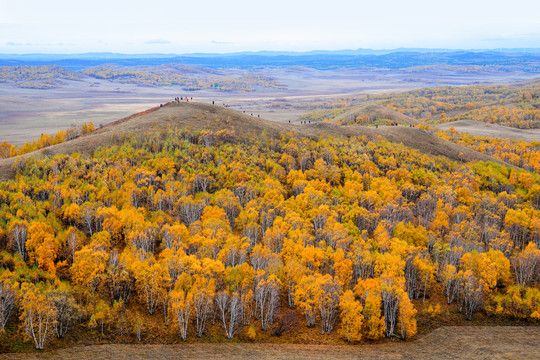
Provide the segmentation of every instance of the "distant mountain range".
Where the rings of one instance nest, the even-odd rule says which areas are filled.
[[[125,59],[158,58],[193,57],[222,57],[248,55],[267,56],[284,56],[329,55],[381,55],[393,53],[455,53],[462,52],[485,53],[540,53],[540,48],[510,48],[488,49],[451,49],[437,48],[438,49],[425,48],[371,49],[316,50],[302,52],[288,51],[260,51],[254,52],[250,51],[227,53],[198,53],[170,54],[157,53],[131,54],[104,52],[97,52],[70,54],[48,54],[42,53],[20,54],[4,54],[0,53],[0,59],[37,60],[85,59],[85,60],[108,59]]]
[[[212,68],[242,68],[303,66],[321,69],[364,67],[395,69],[426,65],[496,65],[508,67],[521,67],[526,71],[538,71],[540,67],[540,48],[473,50],[430,49],[415,48],[398,48],[400,49],[382,50],[365,49],[329,51],[323,50],[317,50],[306,52],[271,51],[224,53],[158,54],[159,53],[146,54],[92,53],[72,54],[0,54],[0,66],[35,65],[57,65],[76,70],[104,64],[116,64],[126,66],[152,66],[170,63],[181,63]]]

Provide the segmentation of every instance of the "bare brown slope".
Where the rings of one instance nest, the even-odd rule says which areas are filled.
[[[436,128],[443,130],[448,130],[452,127],[459,132],[468,133],[473,135],[503,139],[521,140],[529,142],[534,141],[540,141],[540,129],[520,129],[475,121],[471,120],[457,120],[459,121],[450,122],[437,125]]]
[[[380,126],[378,130],[380,130],[381,134],[391,142],[402,143],[406,146],[420,150],[422,153],[426,153],[438,156],[444,156],[453,160],[466,162],[473,161],[494,161],[508,166],[512,166],[487,155],[468,148],[463,147],[440,138],[428,131],[423,129],[397,126]]]
[[[348,136],[365,136],[370,140],[375,140],[380,136],[387,138],[391,142],[400,143],[432,155],[441,155],[457,161],[472,161],[476,160],[491,161],[497,161],[487,155],[456,145],[441,139],[422,129],[399,126],[395,127],[380,126],[379,128],[358,126],[340,126],[336,124],[320,123],[304,125],[285,124],[257,118],[233,110],[201,103],[174,103],[117,121],[106,126],[89,135],[18,157],[0,160],[0,179],[6,180],[14,178],[13,164],[20,158],[24,159],[32,156],[41,157],[44,153],[51,155],[62,153],[70,154],[76,152],[89,155],[96,147],[111,145],[119,135],[146,135],[151,136],[161,129],[190,127],[211,130],[229,129],[234,128],[237,134],[252,134],[256,136],[264,131],[271,136],[277,136],[283,131],[290,131],[300,136],[306,136],[316,138],[323,136],[343,137]]]
[[[387,119],[400,124],[413,125],[419,124],[419,121],[396,111],[380,105],[370,104],[348,112],[335,118],[332,122],[343,124],[354,124],[356,117],[360,117],[367,116],[371,123],[379,120],[383,120]]]

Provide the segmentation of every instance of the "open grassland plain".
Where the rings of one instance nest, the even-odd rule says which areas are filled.
[[[415,341],[405,342],[399,340],[389,343],[366,345],[331,345],[232,343],[224,344],[193,343],[174,345],[149,345],[115,344],[80,346],[36,353],[12,354],[0,354],[1,360],[46,360],[51,359],[66,360],[76,359],[83,360],[99,359],[110,360],[125,360],[154,359],[158,360],[195,359],[309,359],[317,360],[336,359],[419,359],[449,360],[454,359],[495,359],[532,360],[540,358],[540,327],[490,326],[460,327],[446,326],[437,329]]]
[[[229,105],[234,109],[280,122],[297,121],[306,113],[325,107],[328,102],[344,97],[365,101],[366,95],[375,95],[433,86],[522,81],[533,79],[538,74],[518,71],[487,71],[471,72],[457,67],[441,71],[436,67],[427,67],[408,69],[347,68],[323,70],[298,66],[290,67],[264,67],[254,70],[230,69],[183,68],[181,64],[172,64],[158,71],[146,68],[135,70],[131,68],[112,69],[93,68],[82,71],[70,71],[68,78],[61,72],[54,86],[31,86],[36,81],[49,81],[50,74],[43,73],[47,80],[35,80],[36,75],[29,71],[32,83],[9,80],[14,77],[11,67],[0,67],[9,77],[0,82],[0,139],[16,145],[22,144],[30,138],[37,138],[43,133],[49,134],[91,121],[97,126],[170,100],[177,96],[190,97],[203,102]],[[172,75],[190,78],[188,87],[180,80],[170,80]],[[59,72],[58,67],[51,67],[51,72]]]
[[[520,129],[492,124],[488,124],[481,122],[470,120],[460,120],[452,122],[443,123],[436,126],[437,129],[445,130],[449,130],[453,127],[455,131],[467,133],[478,136],[503,139],[521,140],[529,142],[536,141],[536,142],[540,141],[540,129]]]

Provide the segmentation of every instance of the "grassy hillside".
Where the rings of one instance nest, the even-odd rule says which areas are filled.
[[[249,137],[264,133],[277,137],[281,132],[289,132],[301,137],[317,137],[329,136],[340,137],[363,136],[372,141],[381,136],[389,141],[406,145],[428,154],[445,156],[453,160],[464,161],[480,160],[485,161],[498,161],[488,156],[472,150],[452,144],[435,136],[430,132],[417,128],[395,127],[380,126],[381,128],[356,126],[343,127],[330,123],[317,123],[301,125],[284,124],[253,117],[233,110],[207,104],[189,102],[173,103],[161,108],[155,108],[112,123],[88,135],[77,138],[71,141],[50,146],[40,150],[23,155],[22,158],[35,157],[65,153],[70,154],[74,152],[89,154],[98,146],[106,146],[111,145],[129,136],[148,133],[151,129],[157,130],[165,128],[175,129],[190,128],[209,131],[234,130],[236,135],[242,137]],[[12,157],[7,159],[0,159],[0,180],[14,177],[13,165],[21,157]]]
[[[348,112],[333,119],[333,122],[343,125],[359,124],[362,125],[391,125],[391,123],[396,123],[402,125],[418,125],[420,121],[391,109],[380,105],[371,104],[373,105],[366,105]]]

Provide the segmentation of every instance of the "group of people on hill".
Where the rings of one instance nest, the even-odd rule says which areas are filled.
[[[175,102],[186,101],[193,101],[193,97],[189,97],[189,99],[186,95],[186,97],[176,97],[174,98]],[[303,120],[299,123],[304,124],[311,124],[311,120]],[[399,122],[393,122],[389,125],[392,126],[399,126]],[[223,103],[223,107],[231,108],[230,107],[232,106],[229,104]],[[215,101],[213,100],[211,105],[215,105]],[[409,127],[413,127],[413,125],[409,123]],[[163,107],[163,104],[160,104],[160,107]],[[246,112],[244,109],[243,111],[244,115]],[[260,114],[258,114],[257,117],[260,118]],[[253,113],[251,113],[251,116],[253,116]],[[288,123],[291,123],[290,119]],[[378,125],[376,125],[376,128],[378,128]]]
[[[187,101],[191,101],[189,100],[193,101],[193,97],[189,97],[189,99],[186,95],[186,97],[175,97],[174,101],[175,100],[176,102],[185,101],[183,100]]]
[[[393,122],[392,121],[391,126],[399,126],[399,123],[395,122]],[[411,124],[409,124],[409,127],[413,127],[413,125]]]
[[[229,104],[223,103],[223,107],[229,108],[232,106]],[[215,101],[212,101],[212,105],[215,105]],[[246,114],[246,110],[243,110],[243,113]],[[257,117],[260,118],[260,114],[258,114]],[[252,113],[249,115],[254,116],[254,114]]]

